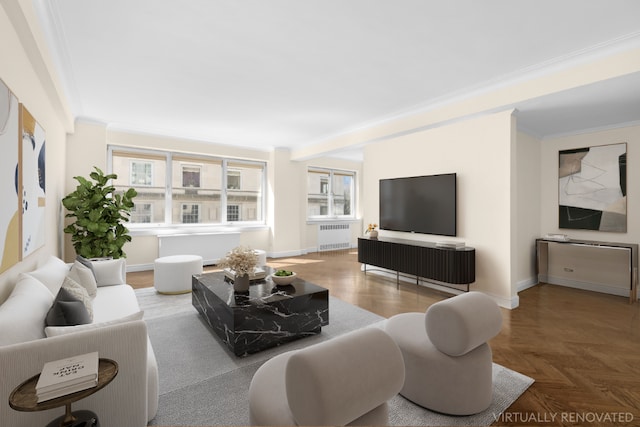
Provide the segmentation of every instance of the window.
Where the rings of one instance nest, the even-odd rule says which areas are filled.
[[[223,225],[230,222],[239,223],[264,223],[264,193],[266,186],[265,163],[190,154],[109,146],[109,172],[119,176],[113,183],[117,191],[122,192],[133,186],[139,193],[134,200],[135,205],[130,218],[130,226],[149,224],[180,225]]]
[[[196,204],[182,204],[182,223],[189,224],[195,224],[200,223],[200,205]]]
[[[229,170],[227,173],[227,189],[238,190],[242,187],[240,181],[241,175],[240,171],[236,170]]]
[[[227,208],[227,220],[231,222],[232,221],[239,221],[240,219],[239,210],[239,206],[237,205],[228,205]]]
[[[133,186],[139,194],[134,200],[134,207],[130,217],[130,224],[141,223],[145,224],[152,223],[163,223],[165,219],[165,205],[166,201],[165,186],[166,167],[167,163],[166,156],[153,153],[141,152],[133,152],[127,153],[120,151],[112,150],[110,158],[110,170],[119,177],[112,182],[117,192],[122,192]]]
[[[151,186],[153,181],[152,173],[153,169],[153,164],[147,161],[131,160],[130,165],[130,179],[131,185],[144,186]]]
[[[323,176],[321,177],[320,178],[320,193],[323,194],[328,194],[329,192],[329,184],[328,177]]]
[[[307,214],[308,218],[313,219],[347,217],[354,217],[355,172],[317,168],[309,168],[307,179],[308,184],[307,189],[308,198],[307,207]]]
[[[263,163],[255,163],[235,161],[228,160],[227,165],[227,184],[226,199],[228,207],[236,206],[237,210],[233,213],[235,220],[228,214],[227,221],[261,221],[264,217],[263,189],[264,183],[264,172],[265,168]],[[241,213],[246,213],[246,217],[242,217]]]
[[[132,223],[151,223],[153,216],[153,205],[150,203],[136,203],[131,211],[130,219]]]
[[[200,187],[201,166],[186,165],[182,165],[182,186],[185,187],[197,188]]]

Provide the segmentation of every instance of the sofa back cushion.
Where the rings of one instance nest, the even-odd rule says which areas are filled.
[[[60,259],[52,255],[44,264],[32,272],[26,273],[39,281],[47,287],[51,293],[54,298],[60,289],[65,278],[69,272],[69,267]]]
[[[45,318],[54,300],[54,296],[46,286],[38,280],[27,274],[21,273],[13,290],[9,297],[0,307],[0,346],[15,344],[38,339],[45,337],[44,329],[45,325]]]

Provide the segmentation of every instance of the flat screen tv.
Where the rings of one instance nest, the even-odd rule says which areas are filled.
[[[379,199],[380,229],[387,230],[448,236],[456,236],[457,231],[456,226],[456,173],[434,175],[385,179],[379,180]]]

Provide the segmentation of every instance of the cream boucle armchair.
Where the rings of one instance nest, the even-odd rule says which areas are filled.
[[[398,345],[403,355],[405,366],[405,381],[400,394],[415,403],[431,410],[452,415],[471,415],[487,409],[492,401],[493,388],[492,371],[492,350],[487,342],[501,331],[502,317],[498,305],[488,296],[479,292],[468,292],[434,304],[427,309],[426,313],[404,313],[388,318],[385,329]]]
[[[400,350],[390,337],[381,329],[369,327],[299,350],[281,354],[264,363],[253,376],[249,391],[250,421],[252,425],[276,425],[280,426],[303,425],[387,425],[389,417],[387,401],[398,393],[404,381],[404,367]]]

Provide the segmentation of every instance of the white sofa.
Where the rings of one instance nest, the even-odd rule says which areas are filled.
[[[20,412],[9,407],[9,396],[13,389],[27,379],[39,373],[45,362],[97,351],[100,357],[112,359],[118,363],[119,370],[115,379],[103,389],[88,397],[72,404],[72,410],[88,409],[98,414],[102,426],[145,426],[155,416],[158,406],[158,368],[134,290],[125,283],[125,260],[101,261],[90,265],[91,269],[82,266],[78,261],[70,265],[53,256],[44,265],[29,273],[21,273],[11,294],[0,308],[0,425],[14,427],[44,425],[64,413],[64,407],[38,412]],[[93,281],[86,286],[96,295],[87,302],[93,312],[93,322],[76,326],[45,326],[45,320],[61,286],[70,282]]]

